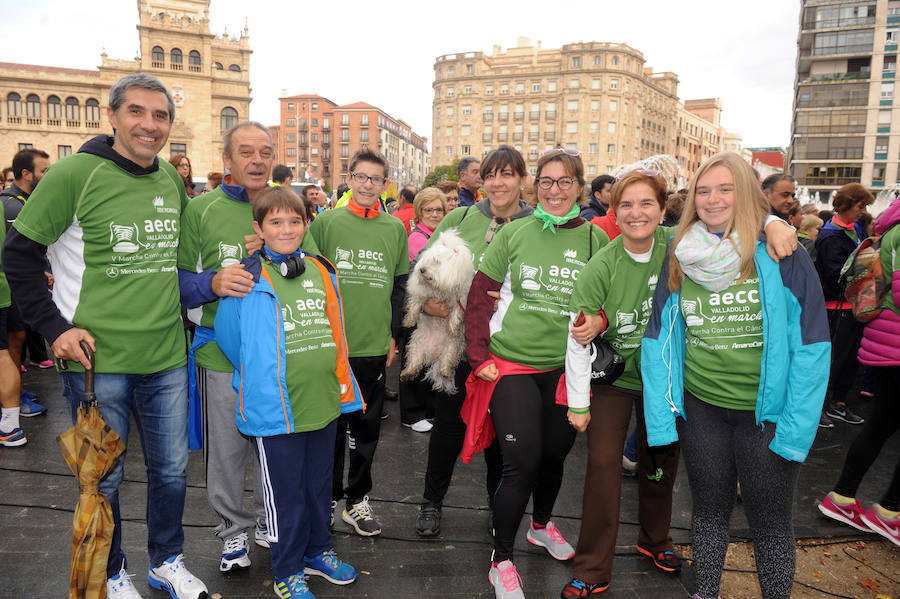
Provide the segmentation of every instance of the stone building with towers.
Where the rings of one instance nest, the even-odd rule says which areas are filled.
[[[176,101],[176,117],[168,143],[161,153],[164,158],[185,152],[192,161],[194,177],[202,177],[209,171],[221,169],[221,132],[230,125],[249,118],[250,92],[250,47],[247,26],[237,35],[210,33],[208,0],[137,0],[139,52],[133,59],[113,59],[102,53],[100,66],[95,71],[40,65],[0,62],[0,161],[5,167],[20,148],[34,147],[48,151],[52,162],[75,151],[87,140],[100,133],[112,133],[105,113],[110,85],[129,73],[142,72],[158,77],[172,92]]]

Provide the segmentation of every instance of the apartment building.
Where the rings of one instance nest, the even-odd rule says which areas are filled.
[[[325,181],[331,190],[346,181],[349,159],[360,147],[369,146],[380,151],[389,162],[389,178],[399,185],[408,184],[421,185],[430,167],[427,138],[417,134],[403,121],[392,117],[377,107],[361,102],[340,106],[327,98],[313,94],[287,96],[286,91],[280,99],[280,126],[270,128],[276,135],[276,162],[287,165],[295,174],[295,181]]]
[[[791,140],[787,159],[789,172],[797,178],[798,184],[811,190],[829,192],[849,182],[859,182],[868,187],[879,188],[897,182],[900,157],[900,117],[894,103],[895,79],[900,21],[900,0],[843,1],[801,0],[801,7]]]
[[[582,151],[588,177],[613,171],[617,165],[634,161],[653,154],[675,153],[678,119],[677,76],[670,72],[657,73],[647,66],[641,52],[625,44],[593,42],[568,44],[556,49],[542,49],[539,41],[533,46],[527,38],[519,38],[517,47],[503,51],[495,45],[492,53],[468,52],[440,56],[434,61],[432,159],[435,165],[446,165],[465,155],[481,156],[501,144],[510,144],[522,152],[533,173],[540,152],[558,145]]]

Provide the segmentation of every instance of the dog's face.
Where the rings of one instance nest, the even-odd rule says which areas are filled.
[[[424,251],[415,268],[415,273],[422,283],[439,290],[447,290],[460,288],[470,283],[474,275],[474,269],[472,263],[472,255],[462,240],[456,235],[450,232],[445,232],[431,247]]]

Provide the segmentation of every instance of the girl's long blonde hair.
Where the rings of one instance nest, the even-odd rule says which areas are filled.
[[[696,210],[695,202],[697,182],[711,169],[722,165],[732,173],[734,180],[734,207],[732,219],[726,224],[723,240],[727,239],[733,231],[737,233],[740,243],[741,268],[739,281],[743,282],[751,274],[754,267],[753,261],[756,248],[756,241],[765,217],[769,211],[769,206],[758,181],[749,164],[734,152],[721,152],[709,158],[699,167],[691,181],[680,221],[669,252],[670,262],[668,285],[670,290],[674,292],[679,290],[684,275],[674,251],[680,241],[693,224],[700,220]]]

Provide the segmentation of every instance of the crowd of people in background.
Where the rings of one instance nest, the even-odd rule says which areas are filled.
[[[422,497],[413,527],[421,538],[440,535],[443,504],[457,461],[483,451],[493,544],[488,574],[496,599],[525,598],[512,547],[529,501],[534,505],[525,539],[559,561],[573,560],[572,578],[559,594],[562,599],[597,597],[612,585],[623,474],[638,474],[638,551],[663,573],[679,573],[684,565],[670,538],[674,481],[682,458],[692,497],[692,543],[697,599],[717,598],[728,544],[728,521],[739,492],[752,532],[759,582],[764,598],[789,597],[794,576],[793,490],[817,431],[841,423],[860,427],[836,485],[818,506],[823,515],[900,544],[900,469],[879,502],[866,509],[857,498],[858,486],[888,438],[900,427],[900,227],[900,199],[874,219],[867,212],[875,197],[857,182],[838,188],[829,211],[799,203],[794,178],[784,173],[761,179],[739,155],[725,152],[707,159],[681,190],[658,171],[638,169],[586,180],[580,151],[556,146],[542,153],[531,176],[521,152],[507,145],[458,162],[456,177],[424,188],[388,180],[389,164],[379,152],[365,147],[350,158],[347,181],[331,195],[322,184],[297,182],[290,167],[275,164],[271,133],[260,123],[242,122],[224,132],[221,170],[207,173],[205,187],[198,190],[188,155],[160,159],[176,111],[171,94],[156,78],[129,74],[111,88],[108,115],[114,135],[100,135],[52,166],[42,149],[21,150],[3,172],[0,289],[0,446],[24,446],[28,437],[20,419],[47,411],[21,383],[21,372],[66,360],[62,386],[74,421],[90,363],[79,343],[96,350],[96,391],[103,418],[126,442],[134,412],[146,459],[149,583],[179,599],[201,599],[210,591],[184,564],[182,526],[188,449],[203,449],[208,502],[218,518],[222,573],[250,567],[250,543],[270,550],[277,597],[311,599],[309,575],[340,585],[354,583],[359,571],[336,556],[330,531],[338,517],[364,538],[384,530],[369,500],[386,397],[387,370],[398,358],[403,366],[412,330],[402,326],[407,275],[442,234],[455,231],[473,255],[474,276],[465,303],[465,354],[452,373],[454,393],[434,389],[424,376],[399,383],[401,424],[429,437]],[[840,274],[864,240],[878,236],[885,291],[879,315],[866,326],[855,319]],[[580,432],[587,435],[588,456],[578,543],[571,545],[552,518],[568,454]],[[139,599],[127,570],[118,500],[125,456],[99,484],[113,510],[115,530],[107,568],[107,597]],[[598,383],[591,346],[600,341],[624,360],[624,371],[610,384]],[[451,307],[433,297],[423,311],[446,319]],[[254,481],[252,510],[243,504],[246,471]]]

